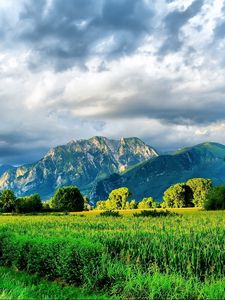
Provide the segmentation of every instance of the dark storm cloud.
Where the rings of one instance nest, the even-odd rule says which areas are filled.
[[[31,143],[35,141],[36,139],[35,135],[30,134],[18,131],[14,130],[16,131],[10,132],[0,133],[0,142],[3,142],[7,144],[22,143],[27,142]]]
[[[176,10],[170,13],[165,17],[164,21],[164,25],[167,36],[166,40],[161,48],[159,52],[161,55],[170,52],[174,52],[178,51],[181,47],[183,43],[183,41],[179,38],[179,34],[181,29],[188,21],[190,19],[196,15],[197,14],[198,14],[201,9],[204,2],[203,0],[195,0],[186,10],[182,11]]]
[[[48,151],[48,146],[43,146],[39,145],[40,141],[35,134],[15,130],[10,132],[0,133],[0,164],[9,163],[7,164],[17,165],[27,163],[29,163],[37,160]],[[45,138],[47,143],[47,137],[42,136],[44,141]]]
[[[75,63],[80,66],[84,65],[87,58],[100,50],[102,59],[130,53],[138,47],[141,40],[151,29],[152,10],[145,4],[144,0],[101,0],[97,1],[93,0],[58,0],[52,1],[52,5],[47,6],[47,1],[41,0],[29,0],[20,15],[20,24],[21,28],[16,37],[23,43],[27,43],[36,53],[38,58],[37,63],[43,62],[55,65],[59,70],[65,68],[72,67]],[[98,50],[98,44],[105,41],[108,38],[113,38],[113,43],[108,46],[103,46],[103,49]],[[32,66],[35,67],[34,61]]]
[[[24,148],[20,146],[16,146],[13,144],[1,145],[1,141],[0,144],[0,165],[6,163],[12,165],[21,165],[23,164],[32,163],[40,159],[42,155],[43,155],[47,152],[48,148],[49,147],[36,147],[35,149],[31,148],[31,150],[28,145],[26,148]]]

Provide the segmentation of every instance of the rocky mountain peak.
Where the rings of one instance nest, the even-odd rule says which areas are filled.
[[[36,163],[22,168],[17,168],[12,172],[6,172],[4,178],[0,176],[0,189],[9,187],[15,191],[19,195],[25,195],[37,192],[44,198],[51,196],[57,187],[65,185],[75,185],[79,187],[83,193],[88,194],[97,181],[113,173],[117,173],[157,155],[153,149],[137,138],[123,138],[120,140],[115,140],[100,136],[95,136],[87,140],[73,140],[65,145],[58,146],[50,149],[44,157]]]

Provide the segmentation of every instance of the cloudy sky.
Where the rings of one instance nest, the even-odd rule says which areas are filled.
[[[72,139],[88,138],[95,135],[117,138],[124,136],[137,136],[161,151],[165,151],[210,140],[225,143],[225,0],[37,0],[0,0],[0,163],[20,164],[37,160],[52,146],[65,143]]]

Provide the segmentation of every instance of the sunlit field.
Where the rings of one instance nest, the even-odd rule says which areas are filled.
[[[202,211],[202,209],[200,208],[168,208],[165,210],[172,212],[178,213],[181,214],[194,213],[198,211]],[[70,215],[76,215],[93,216],[98,216],[101,212],[101,210],[90,210],[92,211],[76,212],[70,213]],[[140,209],[138,209],[132,210],[134,209],[129,209],[127,210],[118,210],[119,214],[123,216],[133,216],[134,213],[139,213],[144,210]],[[159,211],[163,211],[163,209],[161,208],[156,208],[153,210]],[[150,209],[148,210],[152,210],[154,209]]]
[[[103,293],[109,298],[113,296],[120,299],[224,299],[225,283],[224,273],[225,269],[225,211],[208,212],[195,209],[172,209],[173,215],[154,217],[135,217],[132,210],[123,211],[119,217],[103,217],[99,215],[99,211],[82,212],[82,213],[15,216],[5,215],[0,217],[0,262],[2,266],[10,267],[14,270],[42,276],[51,281],[59,281],[72,286],[78,286],[86,292]]]

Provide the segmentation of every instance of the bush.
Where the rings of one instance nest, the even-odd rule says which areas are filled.
[[[224,210],[225,208],[225,185],[220,185],[222,186],[218,186],[211,189],[208,194],[206,200],[204,204],[204,208],[207,210],[220,210],[218,209]]]
[[[54,210],[61,211],[83,211],[84,209],[84,200],[78,188],[74,186],[66,186],[68,187],[59,188],[51,200],[51,205]]]
[[[105,217],[120,217],[121,216],[118,211],[115,211],[109,210],[107,211],[102,212],[101,211],[100,216]]]
[[[135,217],[159,217],[174,216],[178,216],[178,214],[171,212],[166,210],[166,211],[148,210],[144,210],[139,213],[136,213],[132,215]]]
[[[22,213],[39,212],[42,210],[42,202],[40,196],[37,194],[35,194],[30,196],[18,198],[17,201],[17,212]]]

